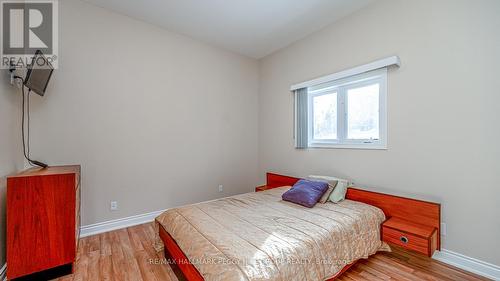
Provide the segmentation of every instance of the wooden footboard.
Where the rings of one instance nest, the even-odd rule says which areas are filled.
[[[201,281],[205,279],[202,276],[198,271],[194,265],[189,262],[189,260],[168,232],[160,225],[159,228],[159,234],[164,244],[166,258],[170,258],[176,263],[173,265],[170,263],[177,275],[178,274],[177,270],[181,271],[182,277],[188,281]],[[347,265],[333,277],[326,281],[333,281],[341,275],[357,262],[352,263]]]
[[[195,267],[195,266],[190,263],[189,260],[168,232],[160,225],[159,229],[159,233],[160,237],[163,241],[166,254],[165,253],[166,258],[171,258],[172,260],[182,273],[186,280],[191,281],[200,281],[204,280],[204,279]]]

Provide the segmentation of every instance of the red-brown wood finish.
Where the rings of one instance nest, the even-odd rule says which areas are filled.
[[[63,265],[70,264],[75,261],[79,232],[79,192],[80,166],[61,166],[59,167],[50,167],[45,169],[33,168],[7,178],[7,278],[11,279]]]
[[[423,225],[405,220],[397,217],[391,217],[390,219],[386,220],[383,224],[384,227],[393,229],[412,234],[419,237],[423,238],[427,238],[431,236],[437,228],[427,225]]]
[[[392,217],[382,224],[382,236],[384,241],[401,246],[401,247],[415,251],[431,257],[434,252],[437,248],[437,229],[434,227],[418,224],[395,217]],[[403,236],[407,241],[402,241]]]
[[[363,202],[380,208],[385,214],[388,219],[395,217],[414,224],[414,227],[432,228],[437,230],[436,239],[436,248],[440,250],[440,204],[436,203],[419,200],[381,193],[363,190],[356,188],[348,188],[346,196],[347,199]]]
[[[273,173],[267,173],[266,176],[266,184],[269,188],[287,186],[293,186],[300,178],[293,177],[281,175]]]
[[[391,224],[392,229],[405,233],[413,234],[425,239],[428,245],[423,249],[413,244],[403,244],[398,240],[396,241],[395,232],[391,237],[388,233],[384,239],[388,242],[400,245],[409,249],[412,247],[416,250],[429,256],[431,256],[436,249],[440,250],[440,204],[431,202],[408,198],[350,187],[347,192],[346,198],[351,200],[363,202],[377,207],[382,209],[388,219],[401,219],[399,220],[389,220]],[[282,186],[291,186],[297,182],[299,178],[272,173],[267,173],[267,183],[263,186],[257,187],[255,191],[261,191]],[[411,241],[421,241],[416,238]],[[398,226],[394,224],[400,222]],[[424,236],[422,232],[426,233]]]
[[[264,186],[259,186],[255,188],[255,192],[259,192],[275,188],[277,187],[266,186],[268,185],[262,185]]]
[[[195,267],[189,261],[189,260],[180,248],[175,241],[165,229],[161,225],[159,228],[159,234],[165,246],[166,256],[170,256],[182,272],[185,278],[189,281],[200,281],[204,280],[204,279]]]

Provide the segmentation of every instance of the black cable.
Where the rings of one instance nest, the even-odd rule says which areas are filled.
[[[29,159],[30,157],[30,97],[31,89],[29,89],[27,95],[27,155]]]
[[[24,80],[22,77],[16,76],[15,75],[14,79],[18,79],[22,82],[21,86],[22,90],[22,127],[21,125],[22,136],[23,152],[24,156],[29,163],[33,166],[39,166],[46,169],[47,165],[46,164],[38,161],[32,160],[30,159],[29,154],[26,153],[26,148],[25,129],[25,97]],[[28,93],[28,112],[27,116],[28,120],[28,135],[29,133],[29,95],[31,91],[31,89]],[[28,136],[28,152],[29,150],[29,134]]]
[[[22,90],[22,127],[21,125],[22,136],[23,154],[24,156],[28,161],[31,165],[31,162],[28,157],[26,152],[25,135],[24,124],[25,126],[25,97],[24,80],[23,78],[16,76],[15,79],[17,79],[21,80],[22,84],[21,86]]]

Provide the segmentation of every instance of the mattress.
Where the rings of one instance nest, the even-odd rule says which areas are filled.
[[[260,192],[250,193],[169,209],[155,219],[157,228],[164,227],[205,280],[325,280],[335,275],[346,265],[375,253],[380,250],[387,250],[388,246],[380,240],[380,227],[385,218],[384,214],[379,208],[356,201],[346,200],[336,204],[330,202],[309,208],[281,200],[281,195],[291,187],[283,187]]]

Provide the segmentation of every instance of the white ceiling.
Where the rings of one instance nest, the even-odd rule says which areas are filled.
[[[261,58],[302,38],[351,13],[369,4],[375,0],[85,0],[91,3],[165,28],[172,31],[254,58]]]

